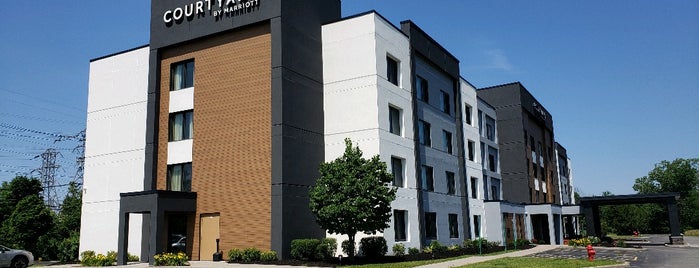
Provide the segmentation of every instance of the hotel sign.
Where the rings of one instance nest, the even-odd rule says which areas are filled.
[[[189,21],[209,16],[219,20],[224,17],[231,17],[249,13],[259,9],[260,3],[261,0],[201,0],[196,2],[187,4],[171,9],[166,10],[162,15],[163,22],[168,28],[174,24],[178,24],[185,20]]]
[[[538,114],[542,119],[547,120],[548,116],[547,112],[536,102],[533,102],[532,107],[533,105],[533,108]]]

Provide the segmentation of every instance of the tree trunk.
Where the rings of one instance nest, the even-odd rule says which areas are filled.
[[[349,239],[350,243],[349,258],[352,259],[355,255],[355,237],[356,233],[350,233],[352,234],[348,234]]]

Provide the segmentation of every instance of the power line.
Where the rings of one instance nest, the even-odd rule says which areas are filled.
[[[54,104],[68,108],[76,110],[82,112],[84,112],[84,110],[71,105],[68,105],[64,103],[53,101],[55,100],[50,100],[35,96],[30,95],[23,93],[3,88],[0,88],[0,91],[3,91],[11,93],[18,95],[27,97],[32,99],[32,101],[38,100],[41,101]]]

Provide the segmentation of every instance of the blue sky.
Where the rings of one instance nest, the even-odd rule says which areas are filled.
[[[699,157],[699,15],[699,1],[481,1],[343,0],[343,16],[374,9],[395,24],[408,19],[412,20],[461,60],[461,74],[478,88],[517,81],[521,81],[553,115],[556,139],[567,148],[571,158],[575,186],[585,195],[599,194],[606,190],[619,194],[631,193],[634,179],[644,175],[660,160]],[[0,19],[0,107],[0,181],[10,180],[17,173],[28,172],[40,166],[40,160],[33,157],[50,147],[58,148],[63,156],[60,160],[59,181],[69,181],[74,173],[74,142],[53,142],[55,135],[73,135],[85,127],[89,59],[147,44],[149,40],[149,0],[109,1],[52,1],[13,1],[3,4]]]

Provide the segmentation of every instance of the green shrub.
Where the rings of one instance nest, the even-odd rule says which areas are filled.
[[[316,252],[318,248],[321,243],[321,241],[317,239],[296,239],[291,241],[291,250],[290,254],[293,259],[302,260],[306,261],[315,259]]]
[[[244,262],[255,262],[260,260],[261,250],[254,248],[247,248],[243,251],[243,255],[242,258]]]
[[[235,248],[228,251],[228,256],[229,262],[241,262],[243,259],[243,252],[241,249],[237,249]]]
[[[405,254],[405,247],[404,245],[400,243],[395,243],[392,248],[392,253],[393,251],[394,256],[404,256]]]
[[[417,248],[412,247],[408,248],[408,254],[411,255],[415,255],[420,253],[420,250]]]
[[[188,257],[185,253],[181,252],[180,252],[176,254],[174,253],[168,253],[156,254],[154,257],[154,266],[184,266],[188,265],[187,263]]]
[[[351,244],[350,240],[344,240],[341,244],[341,245],[344,255],[345,253],[347,257],[354,254],[350,254],[350,250]],[[356,248],[355,246],[354,248],[354,252],[352,253],[356,253]]]
[[[449,252],[450,251],[457,251],[462,249],[462,246],[459,244],[454,244],[448,247]]]
[[[115,265],[116,259],[116,252],[111,251],[106,254],[108,255],[98,254],[96,256],[94,251],[85,251],[81,253],[81,266],[111,266]]]
[[[79,259],[83,260],[81,259],[86,259],[91,257],[95,257],[95,252],[91,250],[86,250],[88,251],[85,251],[80,254],[81,258]]]
[[[386,254],[388,250],[386,241],[384,237],[378,236],[374,236],[370,237],[365,237],[360,240],[360,250],[365,257],[374,258],[382,256]]]
[[[264,262],[278,261],[276,260],[278,260],[277,255],[278,254],[274,251],[265,251],[260,253],[260,260]]]
[[[332,238],[325,238],[320,241],[320,244],[316,247],[315,258],[318,260],[328,260],[334,257],[337,246],[337,244],[336,239]]]
[[[128,257],[127,258],[128,262],[136,262],[140,261],[140,257],[136,255],[133,255],[129,253],[127,253]]]
[[[522,247],[529,244],[529,240],[523,239],[517,239],[519,240],[515,240],[508,242],[508,246],[509,248],[518,247],[516,248]]]
[[[60,245],[57,250],[58,259],[63,263],[76,262],[79,250],[79,232],[74,232],[74,231],[70,233],[69,237],[64,239],[59,243]]]
[[[434,253],[443,252],[447,250],[447,247],[442,245],[436,240],[432,240],[430,244],[425,251],[425,252],[430,253]]]

